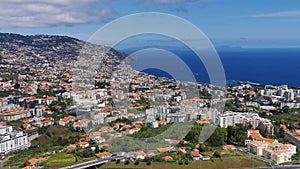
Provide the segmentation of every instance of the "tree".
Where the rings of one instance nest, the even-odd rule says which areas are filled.
[[[94,155],[94,153],[91,148],[87,148],[83,150],[82,155],[85,159],[86,158],[93,157]]]
[[[277,135],[281,138],[284,138],[285,137],[285,133],[283,128],[280,128],[279,130],[279,134]]]
[[[129,165],[130,161],[129,163],[129,160],[127,160],[123,163],[126,165]]]
[[[285,106],[282,108],[282,112],[285,114],[289,114],[290,112],[290,108],[287,106]]]
[[[19,89],[20,88],[20,84],[19,83],[15,83],[14,86],[15,89]]]
[[[203,152],[206,151],[207,148],[205,144],[204,143],[200,143],[199,150],[199,151]]]
[[[221,156],[219,152],[217,151],[215,151],[213,155],[213,157],[217,158],[221,158]]]
[[[230,144],[234,144],[243,145],[244,143],[244,141],[247,137],[247,131],[245,127],[238,125],[236,126],[229,126],[227,129],[227,142]]]
[[[211,144],[209,145],[216,146],[220,146],[224,145],[224,144],[227,139],[227,133],[226,129],[224,129],[219,126],[218,126],[214,132],[211,136],[207,141],[209,143]]]
[[[97,146],[96,144],[95,153],[99,153],[100,151],[98,144]]]

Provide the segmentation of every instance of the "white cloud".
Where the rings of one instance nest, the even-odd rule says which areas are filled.
[[[293,11],[283,11],[271,13],[260,14],[254,15],[251,17],[258,18],[267,18],[276,17],[295,18],[299,18],[300,16],[300,10],[295,10]]]
[[[19,27],[43,27],[61,25],[67,25],[89,23],[94,23],[106,21],[108,19],[117,15],[117,12],[112,9],[107,8],[98,9],[93,6],[95,2],[100,2],[103,0],[25,0],[0,0],[0,28]]]

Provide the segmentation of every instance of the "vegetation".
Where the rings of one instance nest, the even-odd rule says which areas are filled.
[[[211,93],[210,95],[207,91],[200,89],[199,90],[199,98],[206,99],[211,99],[212,98]]]
[[[262,162],[246,156],[241,155],[239,156],[229,156],[223,157],[220,159],[214,159],[214,162],[210,161],[192,161],[187,163],[187,165],[185,161],[183,166],[183,162],[182,159],[180,165],[179,164],[180,161],[176,162],[154,162],[150,163],[146,162],[140,162],[138,166],[137,166],[133,164],[134,163],[125,165],[122,163],[118,164],[114,163],[107,163],[100,167],[100,169],[105,168],[129,168],[134,169],[134,168],[155,169],[163,169],[167,168],[178,169],[189,169],[194,168],[192,169],[201,168],[216,168],[220,169],[237,168],[247,168],[252,167],[250,168],[264,167],[267,165],[266,164]]]
[[[211,136],[206,142],[208,143],[208,145],[216,147],[219,146],[223,146],[224,144],[227,140],[227,130],[218,126],[215,130],[213,134]]]
[[[144,126],[142,127],[140,131],[129,136],[131,136],[137,138],[147,138],[156,136],[162,133],[168,129],[172,124],[166,124],[168,125],[157,127],[159,128],[152,128]]]
[[[141,100],[137,100],[132,104],[135,106],[141,106],[144,108],[140,108],[137,110],[141,111],[145,111],[145,110],[150,108],[150,102],[146,100],[142,99]]]
[[[184,140],[188,141],[193,144],[195,144],[199,143],[199,139],[200,135],[203,125],[201,125],[195,124],[191,129],[187,135],[185,136]]]
[[[74,155],[63,153],[65,152],[61,152],[51,155],[49,159],[47,160],[45,165],[49,167],[50,168],[54,168],[66,166],[72,165],[76,163],[76,159],[75,159]]]
[[[102,89],[108,86],[110,86],[110,84],[111,83],[107,82],[102,81],[104,82],[100,81],[95,81],[95,87],[98,88]]]
[[[66,146],[70,144],[73,144],[79,140],[79,134],[76,132],[66,127],[60,126],[54,126],[47,128],[43,128],[39,129],[39,133],[42,135],[40,137],[32,141],[32,147],[39,147],[50,148],[53,146]]]
[[[243,146],[244,144],[245,139],[247,139],[247,128],[240,125],[236,126],[229,126],[227,129],[227,142],[230,144],[234,144]]]

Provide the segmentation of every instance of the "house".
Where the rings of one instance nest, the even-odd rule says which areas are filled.
[[[107,140],[103,137],[96,137],[92,139],[98,144],[100,144],[106,141]]]
[[[66,117],[65,117],[59,120],[59,125],[64,126],[65,126],[70,123],[75,121],[75,116],[68,116]]]
[[[112,157],[110,156],[113,155],[109,152],[104,152],[96,154],[96,157],[101,159],[106,158]]]
[[[156,121],[152,121],[154,122],[147,122],[146,125],[151,128],[158,128],[159,127],[159,123]]]
[[[204,161],[210,160],[210,157],[208,156],[204,156],[200,154],[200,159]]]
[[[31,128],[31,124],[29,123],[25,123],[21,126],[25,129],[30,129]]]
[[[31,166],[35,166],[39,163],[47,160],[46,158],[31,158],[33,159],[29,159],[28,161]]]
[[[75,144],[71,144],[64,149],[68,150],[72,150],[76,149],[77,145]]]
[[[136,151],[138,152],[134,152],[134,158],[137,159],[143,159],[141,160],[145,159],[146,155],[147,154],[143,151]]]
[[[163,126],[167,124],[167,121],[165,120],[161,120],[157,122],[159,123],[158,124],[161,126]]]
[[[37,167],[33,166],[27,166],[25,167],[21,168],[23,169],[37,169]]]
[[[193,149],[191,153],[192,158],[195,160],[199,160],[200,158],[200,153],[198,149]]]
[[[209,121],[205,120],[197,120],[196,123],[201,125],[205,124],[209,124]]]
[[[184,154],[188,153],[187,152],[185,147],[181,147],[177,149]]]
[[[157,150],[160,154],[161,153],[169,152],[169,148],[157,148]]]
[[[79,146],[82,148],[87,148],[89,145],[89,143],[85,141],[81,142],[80,141]]]
[[[75,129],[80,128],[80,129],[88,127],[88,125],[90,121],[89,119],[82,119],[76,122],[74,122],[73,127]]]
[[[228,150],[237,150],[237,148],[233,145],[225,145],[224,144],[223,149]]]
[[[163,159],[161,160],[168,161],[173,161],[173,158],[170,156],[165,156],[161,158]]]
[[[176,145],[180,143],[180,140],[170,139],[165,139],[165,143],[166,142],[169,144],[176,144]]]

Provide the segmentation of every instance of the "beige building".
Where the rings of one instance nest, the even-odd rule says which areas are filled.
[[[258,156],[260,156],[272,161],[277,164],[285,163],[287,162],[291,162],[292,158],[293,155],[296,154],[296,146],[295,146],[291,144],[286,144],[280,143],[276,140],[266,138],[262,137],[259,133],[256,132],[248,138],[247,147],[248,152],[250,152]]]

